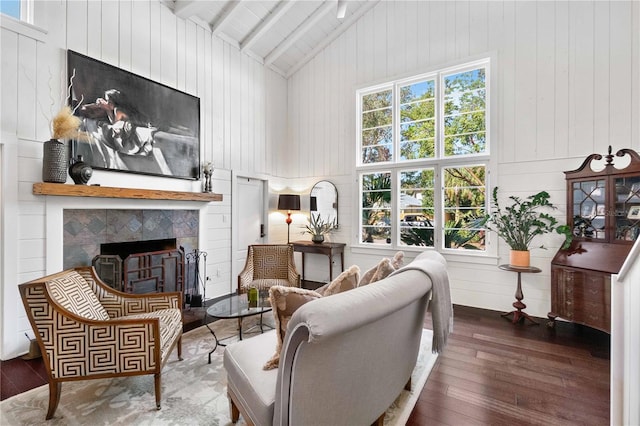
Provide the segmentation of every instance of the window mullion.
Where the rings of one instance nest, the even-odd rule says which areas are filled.
[[[434,218],[436,226],[434,232],[434,247],[438,250],[442,250],[444,246],[444,189],[444,181],[442,175],[441,163],[434,164],[435,176],[435,181],[434,190],[438,189],[438,193],[434,195]],[[436,150],[435,154],[437,159],[444,158],[444,109],[444,92],[443,83],[444,77],[442,73],[438,73],[436,79],[435,95],[436,109]]]
[[[399,220],[399,214],[400,182],[398,169],[394,168],[391,175],[392,200],[391,225],[391,242],[393,247],[398,247],[400,243]],[[400,156],[400,142],[401,138],[400,129],[400,92],[398,82],[393,87],[392,119],[393,127],[393,151],[394,149],[393,161],[394,165],[398,164]]]
[[[443,85],[444,77],[442,73],[438,73],[436,80],[436,86],[435,90],[436,94],[435,98],[436,106],[436,142],[436,153],[435,151],[436,158],[444,158],[444,127],[444,114],[445,110],[444,103],[444,90]]]
[[[444,204],[444,183],[442,177],[441,166],[438,164],[434,166],[434,192],[437,191],[434,195],[434,221],[435,225],[434,234],[434,248],[437,250],[441,250],[444,246],[443,238],[444,228],[443,218],[444,218],[443,208]]]
[[[391,245],[394,247],[398,247],[400,242],[399,225],[399,210],[400,186],[399,171],[397,168],[393,168],[391,175],[391,186],[392,190],[391,205]]]

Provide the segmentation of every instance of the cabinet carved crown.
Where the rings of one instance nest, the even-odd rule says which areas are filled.
[[[606,156],[603,170],[594,170],[591,164],[604,158],[599,154],[593,154],[587,157],[578,169],[565,172],[567,183],[567,223],[573,231],[574,237],[580,240],[597,241],[616,244],[632,244],[640,234],[640,156],[632,149],[621,149],[613,155],[610,147]],[[623,168],[617,168],[614,163],[615,157],[622,159],[629,157],[629,164]]]

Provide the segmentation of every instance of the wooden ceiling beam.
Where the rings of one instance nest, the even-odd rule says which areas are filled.
[[[227,22],[235,10],[241,5],[241,1],[237,1],[230,1],[227,5],[223,10],[219,18],[213,23],[211,23],[211,30],[214,35],[219,34],[224,23]]]
[[[265,64],[271,64],[275,61],[300,39],[324,17],[329,12],[334,9],[336,3],[332,1],[322,2],[322,5],[316,9],[312,15],[311,15],[299,26],[282,42],[265,57]]]
[[[173,10],[176,16],[183,19],[187,19],[197,14],[205,9],[210,6],[207,1],[183,0],[175,0]]]
[[[242,52],[248,50],[255,42],[257,40],[269,31],[273,26],[277,24],[280,18],[294,5],[296,0],[286,0],[280,2],[272,12],[258,25],[250,33],[240,44]]]

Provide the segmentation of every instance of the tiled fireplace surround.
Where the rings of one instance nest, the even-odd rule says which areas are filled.
[[[165,239],[170,238],[176,238],[176,247],[183,247],[186,254],[198,247],[199,211],[195,210],[122,209],[64,209],[63,216],[63,269],[91,264],[92,259],[99,254],[101,244]]]

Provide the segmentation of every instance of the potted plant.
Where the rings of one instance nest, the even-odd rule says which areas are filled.
[[[529,251],[532,240],[537,236],[554,230],[558,220],[541,210],[557,208],[549,201],[549,195],[545,190],[524,199],[516,196],[510,196],[511,204],[502,208],[498,201],[498,187],[494,187],[492,198],[492,212],[486,215],[484,222],[488,229],[497,233],[511,248],[510,265],[518,267],[528,267],[530,256]]]
[[[326,221],[321,218],[320,214],[315,215],[311,214],[310,220],[309,224],[305,226],[306,231],[303,232],[311,234],[313,242],[318,244],[324,242],[324,236],[328,234],[334,230],[335,226],[335,220],[331,221]]]

